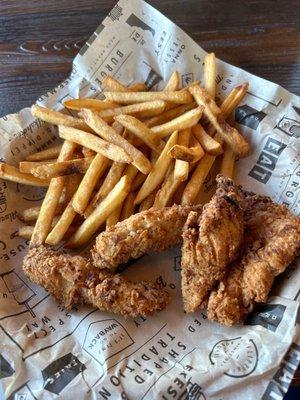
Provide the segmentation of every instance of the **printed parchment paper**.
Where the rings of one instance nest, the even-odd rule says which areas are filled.
[[[156,280],[172,294],[173,300],[166,310],[153,317],[131,320],[85,307],[67,311],[42,289],[28,281],[21,270],[22,259],[28,248],[28,241],[18,238],[15,234],[20,223],[17,218],[18,211],[40,203],[45,191],[0,180],[0,377],[5,399],[148,399],[217,399],[281,399],[287,390],[300,358],[300,348],[296,328],[299,288],[299,269],[292,265],[278,283],[268,303],[260,306],[248,317],[245,324],[231,329],[207,321],[205,314],[200,312],[190,315],[183,314],[180,290],[180,249],[142,258],[124,274],[132,277]],[[128,85],[136,81],[144,81],[150,88],[161,89],[175,68],[181,73],[182,86],[202,77],[204,51],[179,28],[152,7],[140,0],[120,0],[80,51],[75,59],[70,77],[38,100],[39,104],[61,110],[66,99],[86,96],[101,97],[101,81],[108,73]],[[299,147],[300,125],[300,103],[299,98],[276,85],[218,60],[217,95],[221,100],[235,86],[245,81],[250,83],[249,92],[232,117],[251,145],[252,153],[237,164],[237,180],[247,188],[259,193],[271,195],[275,201],[286,204],[294,213],[300,214],[300,166]],[[15,164],[28,154],[55,144],[59,140],[55,129],[33,118],[29,109],[23,109],[17,114],[5,116],[0,121],[0,159]],[[210,175],[204,185],[204,193],[212,191],[212,179]]]

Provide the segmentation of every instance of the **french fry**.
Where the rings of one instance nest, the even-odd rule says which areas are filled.
[[[86,243],[92,236],[101,226],[105,221],[109,215],[113,212],[116,207],[124,201],[128,193],[130,185],[129,185],[127,177],[123,176],[121,179],[113,189],[101,203],[97,207],[93,212],[82,224],[74,234],[68,243],[68,246],[72,248],[78,247]]]
[[[68,100],[64,102],[64,106],[69,109],[79,111],[83,108],[87,108],[93,111],[100,111],[104,110],[111,109],[118,106],[116,103],[110,102],[106,100],[102,100],[90,98],[80,98],[78,99],[74,99]]]
[[[139,212],[141,212],[149,209],[153,206],[158,189],[157,188],[152,192],[140,203],[139,208]]]
[[[42,161],[46,160],[53,159],[57,158],[60,153],[62,145],[62,144],[55,146],[42,151],[37,152],[29,155],[24,159],[27,161]]]
[[[107,229],[114,226],[115,225],[120,221],[120,217],[122,209],[123,203],[122,203],[118,205],[111,214],[107,217],[106,222],[106,229]]]
[[[111,126],[112,126],[112,127],[116,132],[117,133],[120,135],[122,135],[126,132],[124,132],[125,130],[123,126],[119,123],[116,121],[115,120]],[[126,137],[126,136],[127,135],[123,136]]]
[[[18,169],[13,166],[4,163],[0,163],[0,178],[17,183],[21,184],[34,186],[45,187],[49,186],[50,182],[49,179],[40,179],[35,177],[30,174],[20,172]]]
[[[156,115],[162,113],[165,108],[166,104],[163,100],[158,100],[156,101],[152,101],[141,103],[137,103],[133,104],[106,110],[100,111],[97,115],[106,121],[110,122],[114,121],[114,117],[121,114],[132,115],[138,114],[140,118],[141,117],[148,117]],[[82,115],[82,113],[79,114]]]
[[[173,165],[166,177],[161,187],[157,192],[155,198],[154,205],[153,203],[153,208],[157,208],[156,209],[165,207],[169,205],[172,198],[181,183],[181,181],[175,178],[174,173],[174,167]]]
[[[94,151],[88,148],[84,147],[83,146],[81,150],[83,157],[88,157],[95,156],[97,153]]]
[[[185,161],[189,163],[193,163],[198,161],[204,156],[204,152],[200,144],[196,147],[191,147],[189,148],[185,146],[179,145],[175,145],[169,150],[168,154],[173,158],[177,160],[180,160]]]
[[[144,182],[147,176],[139,172],[138,173],[134,179],[131,185],[131,190],[134,191],[138,190]]]
[[[107,75],[102,81],[102,86],[105,90],[113,92],[126,92],[130,89],[127,88],[117,80],[111,76]]]
[[[104,121],[96,114],[89,110],[82,110],[81,113],[86,123],[100,136],[109,142],[115,145],[120,147],[124,151],[131,157],[133,165],[143,173],[145,174],[149,173],[152,167],[150,162],[144,155],[144,154],[123,137],[119,135],[116,131]]]
[[[28,226],[23,226],[18,229],[18,236],[23,238],[29,240],[31,239],[34,231],[34,226],[30,225]],[[70,235],[74,233],[75,229],[75,227],[74,226],[70,226],[67,232]],[[53,227],[54,226],[56,222],[56,218],[54,218],[53,223],[52,221],[51,227]]]
[[[92,134],[73,128],[61,125],[59,128],[59,134],[61,138],[65,139],[89,148],[95,151],[112,160],[119,162],[123,162],[128,163],[132,162],[132,158],[121,148],[112,143],[106,141]]]
[[[206,133],[204,129],[201,124],[197,124],[192,128],[192,132],[205,151],[206,152],[212,155],[219,155],[223,153],[223,151],[222,147],[219,142]]]
[[[41,207],[40,206],[35,206],[25,210],[19,213],[19,219],[24,222],[29,222],[34,221],[37,219],[40,212]]]
[[[84,176],[73,198],[72,204],[74,209],[78,214],[82,215],[84,212],[88,204],[93,191],[97,182],[105,171],[108,165],[109,160],[100,154],[97,154],[93,160],[90,166]]]
[[[135,200],[135,204],[139,204],[152,192],[160,185],[163,180],[165,175],[172,160],[172,159],[168,153],[171,148],[176,144],[178,135],[176,130],[170,137],[160,155],[146,179],[139,191],[137,195]]]
[[[164,142],[156,135],[152,132],[153,131],[136,118],[132,116],[126,115],[119,115],[114,118],[127,129],[139,138],[145,143],[152,149],[157,152],[160,153],[160,152],[164,146]]]
[[[19,171],[23,173],[26,173],[31,174],[31,169],[35,168],[39,166],[51,163],[55,163],[56,162],[55,158],[54,160],[35,161],[23,161],[19,162]]]
[[[189,103],[193,101],[191,94],[186,90],[184,91],[176,91],[146,92],[103,92],[107,100],[123,104],[129,104],[138,103],[157,100],[162,100],[178,104],[185,104]]]
[[[151,129],[159,138],[163,138],[171,134],[175,130],[181,130],[185,129],[190,128],[197,124],[202,115],[203,109],[202,106],[191,110],[168,122],[164,124],[152,127]]]
[[[174,173],[174,177],[176,181],[183,181],[187,180],[189,173],[189,163],[185,161],[180,160],[176,160],[175,162]],[[189,143],[191,130],[189,128],[178,132],[178,138],[177,143],[180,145],[188,147]]]
[[[180,83],[180,79],[178,71],[174,71],[171,75],[168,82],[167,83],[164,89],[164,91],[177,91],[179,88]]]
[[[226,123],[226,122],[220,113],[216,114],[214,113],[213,109],[217,107],[213,100],[211,99],[207,103],[207,94],[204,89],[199,86],[195,86],[188,89],[193,95],[199,106],[204,106],[204,113],[217,132],[224,140],[234,151],[234,152],[240,156],[244,156],[248,153],[249,149],[249,144],[245,140],[241,134],[233,127]],[[214,105],[212,108],[212,103]]]
[[[51,179],[49,186],[41,207],[40,213],[37,220],[31,239],[31,245],[41,245],[45,240],[47,236],[50,231],[52,222],[55,215],[58,204],[64,187],[65,181],[65,177],[59,177]],[[76,148],[76,144],[72,142],[66,141],[63,144],[61,151],[58,157],[58,162],[70,160]]]
[[[66,176],[64,190],[63,194],[64,194],[62,201],[61,199],[62,205],[66,206],[69,202],[77,190],[81,181],[83,177],[81,174],[76,174],[72,175]]]
[[[134,202],[135,196],[136,196],[134,192],[129,192],[125,200],[124,200],[120,218],[120,221],[122,221],[130,217],[134,212],[135,207]]]
[[[148,90],[147,86],[143,83],[142,82],[138,82],[138,83],[133,84],[126,89],[133,92],[143,92]]]
[[[241,101],[243,99],[247,92],[249,87],[249,83],[245,81],[245,83],[234,88],[225,99],[222,104],[221,103],[220,109],[224,118],[227,119],[230,114],[237,106]]]
[[[216,60],[215,55],[214,53],[210,53],[205,56],[204,63],[204,86],[206,90],[212,99],[215,99],[216,89]]]
[[[56,125],[62,125],[83,130],[87,130],[90,131],[90,128],[86,125],[84,121],[78,118],[68,115],[62,113],[48,108],[39,106],[34,104],[31,108],[32,115],[37,118],[41,119],[42,121],[50,123]]]
[[[151,128],[154,126],[161,125],[185,113],[186,112],[191,110],[197,107],[197,103],[195,102],[191,102],[193,103],[181,105],[163,112],[160,116],[155,116],[144,121],[144,123],[147,127]]]
[[[193,205],[198,194],[214,162],[216,157],[208,154],[205,154],[203,158],[199,162],[191,177],[184,190],[181,201],[181,205]]]
[[[125,169],[123,176],[126,176],[126,178],[128,182],[129,185],[131,186],[131,185],[138,173],[138,171],[134,165],[133,164],[129,164]]]
[[[225,148],[224,154],[223,155],[221,164],[220,173],[232,179],[234,178],[234,168],[236,157],[236,155],[228,145]]]
[[[36,166],[31,168],[31,174],[41,179],[47,179],[62,176],[74,174],[82,174],[86,172],[93,160],[95,156],[91,156],[93,157],[89,157],[72,160],[65,161],[45,164]]]

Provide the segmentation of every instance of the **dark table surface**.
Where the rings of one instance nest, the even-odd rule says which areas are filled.
[[[55,86],[69,74],[72,60],[84,42],[92,33],[116,2],[115,0],[0,0],[0,116],[17,111],[22,108],[31,105],[39,96]],[[207,51],[214,51],[219,58],[243,68],[250,72],[277,83],[300,96],[300,13],[299,0],[276,1],[272,0],[249,0],[245,1],[231,0],[151,0],[147,1],[170,18],[190,35]],[[300,372],[293,382],[300,384]]]

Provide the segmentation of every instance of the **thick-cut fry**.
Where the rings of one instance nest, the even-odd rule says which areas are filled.
[[[158,137],[163,138],[171,134],[175,130],[181,130],[185,129],[190,128],[197,124],[202,115],[203,109],[202,106],[191,110],[168,122],[164,124],[152,127],[151,129]]]
[[[112,143],[106,141],[94,135],[80,130],[65,126],[59,126],[59,134],[61,138],[72,141],[76,143],[89,148],[97,152],[110,159],[119,162],[131,163],[132,159],[122,148]]]
[[[138,173],[138,171],[134,165],[130,164],[125,169],[123,176],[124,176],[128,177],[126,178],[130,186],[137,175]]]
[[[222,104],[221,103],[220,109],[224,118],[227,119],[230,114],[237,106],[241,101],[243,99],[247,92],[249,87],[249,83],[245,81],[245,83],[234,88],[225,99]]]
[[[31,174],[41,179],[47,179],[66,175],[77,174],[82,174],[86,172],[93,160],[95,156],[91,156],[93,157],[89,157],[72,160],[65,161],[61,162],[49,163],[43,165],[39,165],[31,168]]]
[[[127,195],[130,187],[127,176],[123,176],[119,182],[102,202],[98,206],[93,212],[82,224],[72,237],[68,243],[68,246],[72,248],[81,246],[87,242],[92,236],[101,226],[116,207],[123,202]]]
[[[210,53],[205,56],[204,63],[204,86],[206,90],[212,99],[215,99],[216,89],[216,60],[215,55],[214,53]]]
[[[130,192],[124,201],[121,213],[120,220],[121,221],[122,221],[130,217],[134,212],[135,207],[134,202],[135,196],[137,195],[133,192]]]
[[[29,155],[24,159],[27,161],[42,161],[46,160],[53,159],[57,158],[60,153],[62,145],[63,144],[59,144],[59,145],[49,148],[45,150],[41,151]]]
[[[143,92],[148,90],[147,86],[143,83],[142,82],[138,82],[138,83],[133,84],[126,89],[133,92]]]
[[[192,132],[205,151],[206,152],[212,155],[219,155],[223,153],[223,151],[222,147],[219,142],[206,133],[204,129],[201,124],[197,124],[192,128]]]
[[[39,166],[51,163],[55,163],[56,162],[55,158],[54,160],[32,161],[23,161],[19,162],[19,171],[23,173],[26,173],[31,174],[31,169],[35,168]]]
[[[146,92],[105,92],[104,94],[107,100],[123,104],[127,104],[138,103],[157,100],[162,100],[178,104],[185,104],[189,103],[193,101],[191,94],[186,90],[182,91],[176,91]]]
[[[126,92],[131,89],[129,89],[127,88],[116,79],[111,76],[107,75],[102,81],[102,86],[105,90],[113,92]]]
[[[64,186],[65,181],[66,177],[60,177],[51,179],[50,184],[42,204],[40,212],[31,239],[31,245],[41,245],[45,240],[51,228],[51,225],[57,209]],[[70,160],[77,146],[75,143],[66,140],[63,144],[61,151],[58,157],[58,162]]]
[[[100,154],[97,154],[91,164],[83,178],[74,196],[72,203],[74,210],[78,213],[82,215],[84,212],[88,204],[90,198],[97,182],[103,174],[108,165],[108,159],[104,157]]]
[[[39,106],[34,104],[31,108],[32,115],[37,118],[49,123],[56,125],[62,125],[79,129],[86,130],[90,131],[90,128],[86,125],[84,121],[78,118],[68,115],[62,113],[48,108]]]
[[[35,177],[30,174],[20,172],[18,169],[10,165],[4,163],[0,163],[0,178],[6,180],[21,184],[34,186],[45,187],[49,186],[50,182],[49,179],[40,179]]]
[[[225,148],[225,150],[222,159],[220,173],[232,179],[234,178],[234,168],[236,157],[236,155],[228,145]]]
[[[139,208],[139,212],[141,212],[149,209],[153,206],[158,189],[157,188],[151,193],[140,203]]]
[[[175,160],[180,160],[185,161],[189,163],[193,163],[198,161],[199,160],[204,156],[204,152],[200,144],[196,147],[191,147],[189,148],[185,146],[179,145],[175,145],[170,149],[168,153],[171,157],[177,159]]]
[[[121,124],[116,121],[114,121],[112,125],[111,125],[114,130],[120,135],[123,135],[126,139],[126,134],[124,133],[126,133],[124,128]]]
[[[83,98],[79,99],[74,99],[68,100],[64,102],[64,106],[69,109],[79,111],[83,108],[87,108],[94,111],[100,111],[110,109],[118,106],[116,103],[110,102],[106,100],[102,100],[90,98]]]
[[[204,107],[204,113],[217,132],[221,135],[224,140],[234,151],[234,152],[240,156],[244,156],[248,153],[249,149],[249,144],[245,140],[241,134],[233,127],[226,123],[226,122],[220,113],[214,113],[213,109],[218,107],[211,98],[208,103],[206,99],[208,96],[204,89],[199,86],[195,86],[189,89],[192,94],[199,105]]]
[[[106,229],[107,229],[115,225],[120,221],[120,217],[122,209],[123,203],[122,203],[118,205],[111,214],[107,217],[106,222]]]
[[[168,110],[169,111],[164,111],[161,115],[150,118],[144,121],[144,123],[147,127],[151,128],[154,126],[161,125],[185,113],[186,112],[196,108],[197,107],[197,103],[196,102],[192,102],[192,103],[181,105]]]
[[[171,148],[176,144],[178,135],[177,130],[171,136],[165,146],[159,157],[138,193],[135,200],[135,204],[139,204],[153,191],[160,185],[163,180],[165,175],[172,160],[172,159],[168,153]]]
[[[141,151],[136,148],[128,141],[120,135],[110,126],[104,121],[95,113],[90,110],[82,110],[81,113],[86,123],[100,136],[114,145],[118,146],[126,152],[132,160],[132,162],[141,172],[145,174],[149,173],[152,167],[150,162],[144,155]]]
[[[181,183],[181,181],[175,178],[174,173],[174,165],[170,170],[165,179],[161,187],[157,192],[155,198],[154,205],[153,203],[153,208],[161,208],[165,207],[169,205],[172,198]]]
[[[174,175],[175,180],[183,181],[187,180],[189,172],[189,163],[185,161],[179,160],[175,160]],[[191,130],[189,128],[178,132],[178,138],[177,143],[180,145],[188,147],[189,143]]]
[[[152,149],[157,152],[160,153],[160,152],[164,146],[164,142],[156,135],[152,132],[153,131],[140,121],[133,116],[125,115],[119,115],[114,118],[132,133],[133,133],[145,143]]]
[[[179,89],[180,81],[180,77],[178,71],[174,71],[171,75],[168,82],[167,83],[164,89],[164,91],[176,91]]]
[[[214,162],[216,157],[208,154],[205,154],[203,158],[199,162],[191,177],[184,190],[182,197],[181,204],[184,205],[193,205],[197,196],[197,195],[201,188],[203,183],[205,180]]]
[[[161,100],[155,100],[157,101],[152,101],[141,103],[137,103],[125,106],[113,108],[111,109],[100,111],[97,115],[103,119],[108,122],[114,121],[114,117],[121,114],[132,115],[138,114],[140,118],[141,117],[148,117],[160,114],[164,111],[166,104],[167,103]]]

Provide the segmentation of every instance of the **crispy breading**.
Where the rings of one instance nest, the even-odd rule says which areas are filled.
[[[53,295],[67,307],[69,308],[76,304],[85,303],[97,307],[101,310],[133,317],[150,315],[165,308],[169,300],[169,296],[167,292],[158,288],[155,284],[147,282],[132,283],[126,280],[119,274],[114,275],[106,271],[94,268],[87,258],[79,256],[73,256],[66,254],[58,253],[43,246],[31,248],[24,260],[23,269],[25,273],[31,281],[42,286]]]
[[[240,252],[240,258],[231,265],[228,275],[210,295],[208,303],[208,318],[230,326],[240,321],[251,311],[256,302],[262,302],[266,301],[275,277],[284,271],[287,267],[300,253],[300,218],[292,214],[285,206],[273,203],[270,198],[245,192],[245,230],[244,243]]]
[[[181,240],[182,229],[188,214],[192,210],[197,210],[201,212],[202,206],[181,206],[175,205],[171,207],[160,209],[149,209],[134,215],[110,228],[97,236],[95,245],[91,251],[94,263],[96,267],[113,270],[133,259],[136,259],[150,252],[158,252],[179,244]]]
[[[183,234],[182,259],[182,290],[184,305],[185,312],[193,312],[203,307],[206,297],[215,284],[224,277],[228,264],[236,257],[238,249],[242,241],[243,233],[243,196],[238,193],[238,189],[234,184],[232,180],[220,175],[216,178],[217,184],[217,188],[216,193],[208,204],[204,206],[203,211],[200,215],[196,212],[191,212],[184,227]]]

